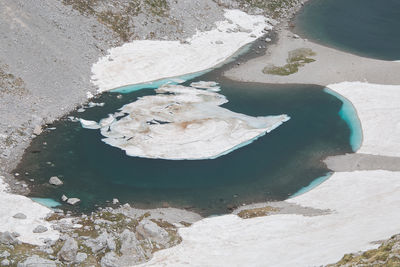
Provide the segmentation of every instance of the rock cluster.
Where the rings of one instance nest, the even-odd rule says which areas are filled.
[[[174,221],[169,222],[160,219],[158,215],[148,212],[137,211],[128,205],[115,210],[111,208],[103,209],[90,215],[83,215],[79,217],[72,217],[61,210],[56,210],[56,213],[50,214],[47,220],[52,223],[52,228],[61,232],[60,240],[54,241],[45,239],[43,246],[32,246],[17,241],[18,233],[0,233],[0,266],[38,266],[89,266],[98,264],[103,267],[110,267],[127,266],[144,262],[150,259],[154,251],[176,245],[181,240],[177,232],[177,227],[173,225]],[[32,231],[36,233],[47,231],[46,227],[39,225]],[[177,215],[181,221],[182,216]]]

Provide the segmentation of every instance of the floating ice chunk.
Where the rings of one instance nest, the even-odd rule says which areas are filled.
[[[216,82],[212,81],[201,81],[197,82],[192,82],[190,85],[190,86],[201,89],[207,89],[209,91],[216,92],[220,91],[220,88]]]
[[[80,119],[79,120],[83,128],[92,129],[100,129],[101,127],[97,122],[88,120]]]
[[[68,116],[68,120],[70,120],[72,122],[78,122],[79,120],[79,119],[73,116]]]
[[[97,106],[102,107],[106,104],[105,103],[101,103],[89,102],[88,105],[87,109],[88,108],[92,108]]]
[[[276,128],[290,118],[286,115],[253,117],[231,111],[220,106],[228,101],[225,96],[211,91],[176,85],[164,85],[156,90],[156,95],[145,96],[132,103],[125,105],[116,113],[102,120],[98,123],[90,121],[81,120],[83,127],[93,129],[101,129],[101,134],[105,137],[103,141],[112,146],[117,147],[125,151],[127,155],[148,158],[158,158],[176,160],[190,159],[190,160],[215,158],[226,154],[245,145]],[[216,86],[214,82],[207,85]],[[118,117],[122,114],[126,114],[122,118]]]

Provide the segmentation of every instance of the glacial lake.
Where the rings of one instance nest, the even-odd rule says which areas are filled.
[[[80,198],[83,202],[75,209],[81,211],[91,211],[98,205],[103,206],[114,198],[140,208],[151,208],[165,206],[191,209],[204,215],[228,213],[231,208],[244,204],[272,200],[284,200],[308,186],[317,184],[315,180],[330,173],[321,160],[328,156],[353,152],[350,142],[351,130],[340,113],[344,103],[332,94],[325,92],[323,87],[311,85],[272,85],[234,82],[221,78],[220,71],[213,71],[191,81],[210,80],[219,82],[222,89],[221,93],[230,101],[222,106],[233,111],[253,116],[288,114],[291,119],[273,131],[250,144],[221,157],[211,160],[185,160],[177,161],[129,157],[120,149],[105,144],[99,131],[82,128],[79,122],[71,122],[65,118],[52,125],[55,129],[46,131],[35,139],[27,150],[17,170],[31,187],[31,197],[51,198],[60,202],[61,195]],[[93,107],[81,113],[76,111],[69,115],[91,120],[98,121],[128,103],[135,101],[138,97],[156,93],[151,89],[145,89],[127,93],[104,93],[94,102],[105,102],[105,107]],[[49,177],[58,175],[64,182],[63,186],[57,188],[48,184]],[[351,108],[346,113],[355,115],[355,111]]]
[[[295,31],[304,37],[311,39],[324,45],[333,47],[363,56],[368,57],[386,60],[400,60],[400,0],[311,0],[306,4],[302,10],[296,17],[293,23],[296,25]]]

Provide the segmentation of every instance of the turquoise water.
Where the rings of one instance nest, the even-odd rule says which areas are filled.
[[[46,198],[32,197],[31,199],[36,202],[50,208],[54,208],[62,205],[62,204],[55,200],[50,198]]]
[[[350,143],[352,147],[353,151],[357,151],[361,147],[363,138],[362,128],[361,124],[354,107],[352,103],[344,97],[329,88],[325,88],[324,91],[336,97],[341,100],[343,104],[339,112],[339,116],[346,122],[350,130]]]
[[[307,192],[308,192],[314,188],[318,186],[330,178],[333,173],[331,172],[329,172],[323,176],[319,177],[312,181],[309,185],[302,188],[294,194],[289,197],[292,198],[293,198],[301,195]]]
[[[400,60],[400,0],[310,0],[295,19],[296,31],[303,36],[329,46],[331,46],[363,56],[387,60]]]
[[[54,124],[55,130],[45,132],[33,140],[17,169],[19,173],[30,173],[24,178],[31,187],[31,196],[59,200],[62,194],[71,197],[78,197],[83,201],[77,209],[84,211],[89,211],[115,198],[141,208],[152,208],[167,204],[174,207],[191,209],[205,215],[226,213],[233,207],[246,203],[286,199],[305,187],[315,186],[315,179],[326,175],[329,171],[321,161],[324,157],[353,152],[350,142],[351,130],[339,114],[343,107],[343,101],[326,92],[323,87],[310,85],[272,85],[234,82],[222,79],[219,72],[213,71],[194,80],[212,80],[220,82],[222,93],[230,100],[223,107],[252,116],[288,114],[291,119],[270,133],[255,140],[251,143],[219,158],[211,160],[175,161],[129,157],[121,150],[107,145],[101,141],[102,136],[99,132],[81,128],[79,123],[62,120]],[[82,113],[74,112],[70,115],[97,121],[114,112],[123,105],[131,102],[144,95],[154,94],[153,90],[146,89],[123,94],[121,99],[116,93],[104,93],[97,101],[106,103],[105,107],[94,107]],[[48,179],[56,174],[65,182],[62,187],[54,187],[48,184]],[[29,181],[30,177],[35,177],[35,184]]]

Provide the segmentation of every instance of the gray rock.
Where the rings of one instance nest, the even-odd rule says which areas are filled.
[[[106,249],[107,245],[108,247],[108,242],[107,242],[110,237],[109,236],[106,232],[104,232],[95,239],[90,239],[85,241],[84,244],[90,248],[94,254]]]
[[[152,221],[148,220],[144,219],[146,220],[142,220],[136,228],[137,231],[142,237],[147,238],[157,243],[162,244],[164,245],[168,243],[169,239],[169,235],[167,231],[160,227],[155,223]]]
[[[10,253],[7,251],[3,251],[5,252],[0,253],[0,258],[6,258],[10,256]]]
[[[14,234],[7,231],[3,233],[0,233],[0,244],[8,245],[12,245],[18,243],[17,236]]]
[[[53,261],[41,258],[37,255],[32,255],[34,256],[29,257],[23,262],[19,262],[17,265],[17,267],[56,267],[56,263]]]
[[[80,203],[82,201],[78,198],[70,198],[67,200],[67,204],[72,205],[76,205]]]
[[[61,198],[62,201],[65,202],[68,200],[68,199],[69,198],[64,195],[62,195]]]
[[[121,233],[120,237],[121,245],[121,253],[125,254],[130,252],[133,248],[134,249],[138,248],[140,244],[136,237],[134,233],[126,229]]]
[[[112,202],[114,205],[115,205],[120,203],[118,199],[116,198],[114,198]]]
[[[75,261],[76,255],[77,257],[78,246],[77,242],[72,238],[70,238],[66,240],[63,246],[57,255],[59,259],[64,261],[71,262]]]
[[[42,127],[40,125],[36,125],[33,131],[33,134],[38,135],[40,135],[42,132]]]
[[[5,259],[1,261],[0,265],[3,266],[9,266],[10,265],[10,261],[7,259]]]
[[[270,42],[273,41],[269,38],[265,38],[265,42]]]
[[[106,254],[105,255],[101,260],[100,265],[101,263],[101,267],[118,267],[117,263],[118,259],[116,254],[114,252],[110,252]]]
[[[214,44],[223,44],[223,41],[218,40],[214,42],[216,43]]]
[[[120,237],[121,247],[120,251],[122,255],[119,259],[119,263],[123,266],[127,263],[131,263],[133,262],[138,263],[144,261],[146,258],[152,256],[147,253],[143,249],[136,237],[134,233],[126,229],[120,234]]]
[[[43,233],[49,230],[48,229],[48,228],[42,225],[39,225],[33,229],[33,233]]]
[[[87,259],[87,254],[85,253],[80,252],[78,253],[77,254],[75,258],[75,263],[78,264],[79,264],[83,262]]]
[[[64,184],[63,183],[57,176],[53,176],[49,179],[49,183],[56,186],[60,186]]]
[[[116,244],[113,238],[112,237],[108,237],[107,240],[107,246],[110,251],[115,251],[116,249]]]
[[[28,217],[24,214],[22,213],[18,213],[14,215],[13,218],[18,219],[25,219]]]

